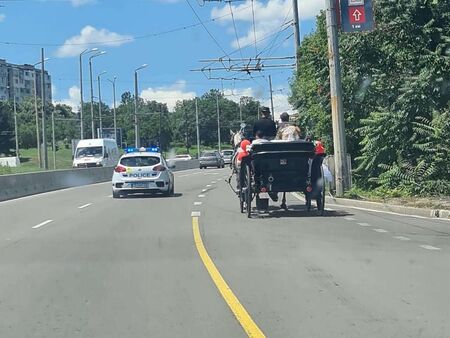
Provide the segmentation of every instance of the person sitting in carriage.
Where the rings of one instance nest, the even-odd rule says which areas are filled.
[[[297,141],[300,139],[300,135],[301,133],[299,127],[289,122],[290,117],[288,113],[287,112],[283,112],[280,116],[281,122],[278,127],[278,130],[276,135],[276,139],[278,140],[293,141]]]

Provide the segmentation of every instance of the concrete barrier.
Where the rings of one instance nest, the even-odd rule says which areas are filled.
[[[79,186],[110,181],[113,173],[113,167],[108,167],[104,168],[92,168],[74,169],[50,171],[8,175],[0,175],[0,201],[3,201],[36,194],[57,190]],[[171,171],[178,171],[198,168],[199,164],[198,160],[192,160],[190,161],[180,161],[175,163],[175,167]]]

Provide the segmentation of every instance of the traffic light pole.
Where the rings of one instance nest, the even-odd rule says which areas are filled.
[[[345,133],[344,116],[342,98],[341,72],[340,65],[338,41],[337,20],[336,0],[326,0],[326,17],[328,44],[328,54],[329,60],[330,82],[331,110],[332,116],[333,139],[335,168],[336,195],[339,197],[343,196],[348,184],[348,173],[346,149]]]

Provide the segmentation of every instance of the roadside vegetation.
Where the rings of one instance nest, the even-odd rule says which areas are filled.
[[[348,150],[352,158],[353,177],[360,195],[369,194],[384,197],[417,196],[450,196],[450,1],[410,0],[378,0],[375,7],[377,25],[376,30],[367,34],[340,34],[340,45],[344,107]],[[300,63],[299,70],[291,83],[292,91],[291,102],[299,111],[299,125],[306,131],[323,140],[332,153],[332,137],[325,16],[322,12],[317,21],[316,30],[305,38],[299,51]]]

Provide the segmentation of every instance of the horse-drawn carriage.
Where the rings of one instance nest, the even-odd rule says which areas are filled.
[[[286,210],[286,192],[302,192],[305,196],[306,208],[309,212],[312,208],[312,200],[316,201],[317,210],[320,215],[324,214],[325,194],[324,177],[322,165],[324,154],[316,154],[314,142],[305,141],[266,141],[252,144],[248,156],[243,159],[239,167],[233,168],[236,175],[237,187],[235,191],[239,197],[241,212],[246,212],[247,216],[251,218],[252,210],[252,203],[255,199],[257,211],[268,211],[269,199],[277,201],[279,193],[283,193],[281,207]]]

